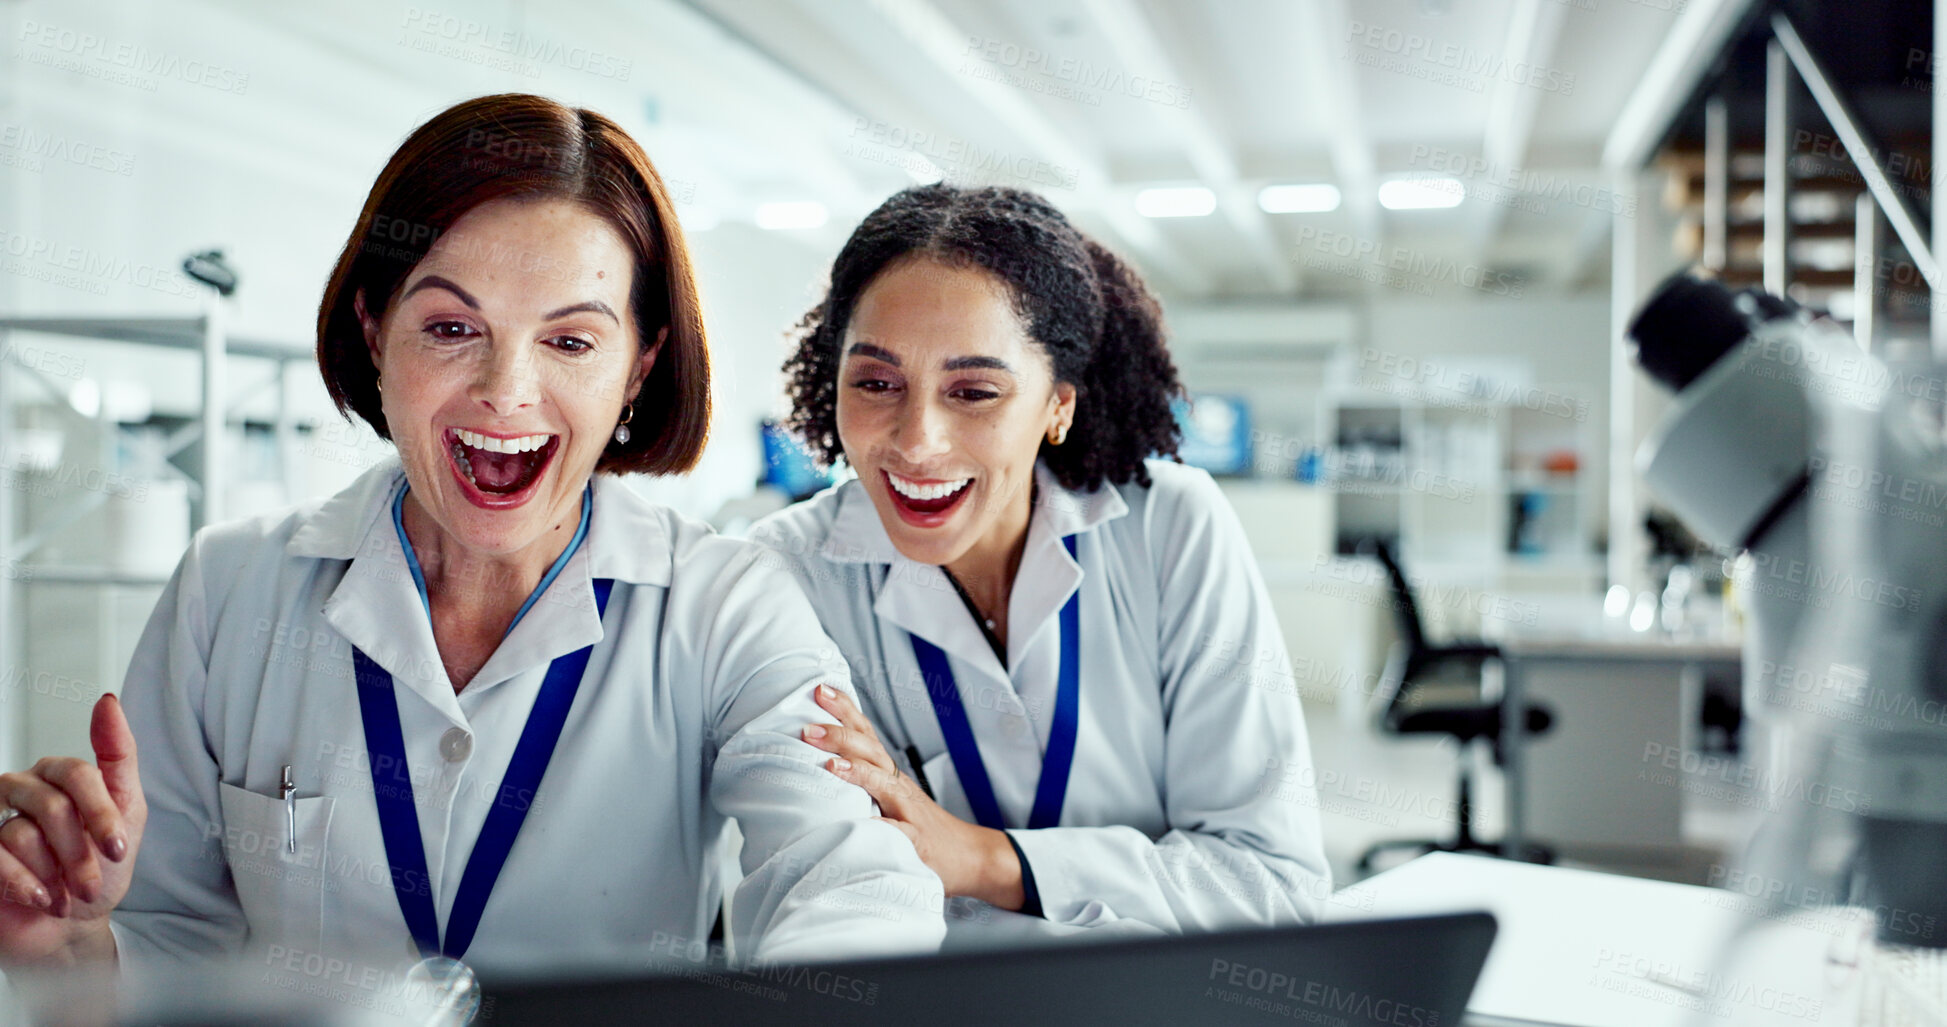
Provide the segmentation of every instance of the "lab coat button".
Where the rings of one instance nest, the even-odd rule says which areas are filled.
[[[440,738],[440,751],[443,758],[450,763],[464,762],[470,755],[473,745],[472,736],[464,729],[456,727],[450,729]]]

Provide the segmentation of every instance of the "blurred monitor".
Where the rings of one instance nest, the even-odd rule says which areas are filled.
[[[487,990],[495,1023],[691,1023],[949,1027],[997,1024],[1327,1024],[1336,1027],[1455,1027],[1497,933],[1494,919],[1484,912],[1132,940],[1082,941],[929,957],[735,969],[712,965],[666,967],[659,976],[489,983]]]
[[[1251,419],[1248,404],[1240,397],[1206,393],[1192,395],[1188,402],[1176,401],[1172,406],[1183,435],[1179,453],[1184,462],[1219,476],[1235,476],[1248,474],[1251,467]]]
[[[781,490],[795,502],[810,496],[830,485],[833,479],[829,471],[821,468],[809,450],[792,434],[774,422],[763,421],[761,427],[765,467],[763,482]]]
[[[726,966],[717,951],[678,937],[652,943],[651,966],[536,970],[534,974],[487,975],[476,1022],[485,1025],[646,1023],[877,1027],[1013,1024],[1111,1025],[1227,1023],[1348,1027],[1457,1027],[1497,930],[1487,913],[1461,913],[1149,938],[1044,941],[989,951],[797,965]],[[0,1010],[4,1022],[281,1027],[454,1024],[466,1022],[440,1006],[447,993],[404,975],[313,953],[294,953],[267,973],[261,960],[192,965],[115,984],[95,972],[10,977]]]

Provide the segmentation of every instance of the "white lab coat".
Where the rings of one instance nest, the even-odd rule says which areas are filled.
[[[1009,603],[1006,669],[940,568],[911,561],[896,551],[862,485],[849,481],[758,523],[751,532],[797,574],[846,659],[869,715],[898,763],[907,745],[917,747],[925,776],[943,807],[969,822],[974,820],[922,681],[910,633],[944,649],[1011,835],[1027,857],[1049,922],[1090,927],[1130,919],[1170,932],[1312,921],[1331,891],[1313,797],[1308,740],[1279,627],[1237,517],[1207,473],[1170,462],[1149,461],[1152,486],[1125,485],[1078,493],[1063,488],[1044,466],[1036,468],[1039,493]],[[1026,831],[1051,722],[1060,660],[1059,610],[1080,587],[1080,727],[1060,827]],[[978,923],[1008,921],[986,905],[964,923],[955,908],[954,932],[992,933]],[[1079,565],[1061,539],[1077,532]]]
[[[755,561],[763,552],[642,500],[613,477],[596,476],[589,532],[582,546],[461,694],[451,688],[390,513],[404,474],[389,460],[326,502],[199,532],[160,601],[136,650],[122,695],[139,747],[140,774],[151,812],[131,889],[112,921],[125,973],[165,972],[173,958],[231,954],[294,989],[382,987],[415,952],[387,867],[352,669],[353,644],[393,675],[433,897],[444,931],[461,875],[551,659],[595,644],[561,738],[465,958],[482,972],[635,967],[700,958],[724,887],[715,864],[727,817],[741,826],[743,873],[729,926],[743,959],[789,961],[936,949],[943,932],[939,882],[896,829],[873,821],[867,794],[833,779],[798,731],[823,715],[809,694],[817,682],[850,687],[804,596],[788,577]],[[291,854],[279,781],[283,765],[295,770],[298,851]],[[605,618],[595,617],[593,578],[615,579]]]

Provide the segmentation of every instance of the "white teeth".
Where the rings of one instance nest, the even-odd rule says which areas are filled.
[[[962,479],[952,482],[936,484],[920,484],[888,471],[888,478],[894,489],[902,495],[912,499],[926,501],[942,499],[957,492],[971,482],[971,478]]]
[[[543,447],[554,436],[541,434],[506,439],[493,437],[462,429],[456,429],[455,433],[462,443],[473,448],[495,453],[513,454],[533,451]]]

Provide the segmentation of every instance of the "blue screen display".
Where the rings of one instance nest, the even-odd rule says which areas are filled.
[[[1194,394],[1188,402],[1176,401],[1172,406],[1183,434],[1179,454],[1185,463],[1204,469],[1214,475],[1244,475],[1251,470],[1251,419],[1249,407],[1241,397],[1212,394]]]
[[[832,481],[831,473],[820,468],[812,455],[799,440],[774,422],[764,421],[761,426],[765,466],[764,481],[778,488],[795,500],[811,495],[830,485]]]

